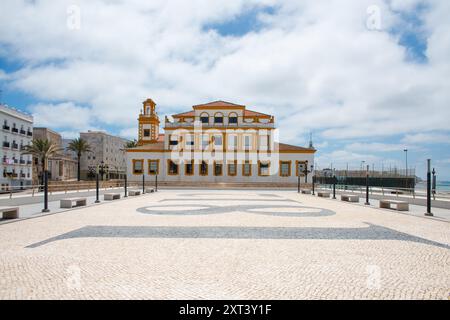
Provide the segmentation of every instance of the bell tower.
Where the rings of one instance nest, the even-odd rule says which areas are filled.
[[[143,145],[147,144],[156,143],[158,139],[159,133],[159,125],[160,123],[158,115],[156,112],[156,104],[152,99],[148,99],[143,102],[143,109],[142,109],[138,119],[139,123],[138,141],[138,145]]]

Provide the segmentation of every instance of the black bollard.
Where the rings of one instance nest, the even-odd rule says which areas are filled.
[[[43,213],[51,211],[48,208],[48,172],[46,169],[44,172],[44,210],[43,208],[42,212],[45,212]]]
[[[143,172],[142,181],[142,194],[145,194],[145,175]]]
[[[155,179],[155,192],[159,191],[158,190],[158,177],[156,174]]]
[[[96,199],[95,203],[100,203],[99,196],[99,174],[97,171],[96,176]]]
[[[427,175],[427,213],[424,215],[429,216],[433,216],[432,212],[431,211],[431,159],[428,159],[427,162],[428,162]]]
[[[333,199],[336,199],[336,176],[334,176],[333,179]]]
[[[365,205],[370,205],[369,198],[369,166],[367,166],[366,179],[366,201]]]
[[[124,193],[125,193],[124,197],[128,197],[127,192],[127,175],[125,175],[124,186]]]
[[[313,176],[312,179],[312,195],[315,195],[315,176]]]
[[[298,174],[298,193],[300,193],[300,174]]]

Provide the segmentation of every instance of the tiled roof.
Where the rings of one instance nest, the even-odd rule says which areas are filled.
[[[193,108],[200,107],[213,107],[211,106],[218,107],[245,107],[245,106],[232,103],[220,100],[218,101],[214,101],[209,103],[197,105],[194,105]]]
[[[317,150],[313,149],[302,147],[292,145],[281,143],[276,143],[275,147],[278,148],[279,151],[315,151]]]

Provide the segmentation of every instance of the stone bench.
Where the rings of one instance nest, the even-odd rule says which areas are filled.
[[[129,196],[137,196],[141,195],[141,191],[139,190],[131,190],[128,192]]]
[[[393,200],[389,200],[383,199],[385,200],[380,200],[380,208],[391,209],[392,209],[392,205],[396,206],[396,210],[399,211],[409,211],[409,203],[404,201]]]
[[[345,194],[343,195],[341,195],[341,201],[352,202],[357,202],[355,203],[359,202],[359,196],[355,195]]]
[[[1,207],[0,208],[0,213],[2,214],[2,218],[5,219],[17,219],[19,216],[19,208],[17,207],[7,207],[3,206]]]
[[[104,195],[104,200],[113,200],[120,199],[121,197],[120,193],[107,193],[105,194]]]
[[[61,199],[60,202],[60,208],[70,208],[82,206],[86,206],[87,204],[87,199],[83,197],[79,197],[77,198],[71,198]]]
[[[310,189],[302,189],[301,192],[303,194],[312,194],[312,190]]]
[[[155,188],[146,188],[145,191],[147,193],[154,193],[155,192]]]
[[[318,194],[318,197],[329,198],[331,194],[330,192],[324,191],[320,191],[316,194]]]

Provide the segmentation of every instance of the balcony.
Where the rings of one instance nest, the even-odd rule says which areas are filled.
[[[12,149],[18,150],[19,149],[19,145],[18,144],[14,144],[13,142],[12,147]]]
[[[26,161],[21,159],[19,162],[21,163],[19,164],[25,165],[26,163]]]
[[[16,164],[19,162],[18,159],[14,159],[13,157],[13,161],[15,165]]]
[[[10,131],[10,127],[6,125],[3,125],[3,130]]]
[[[10,148],[10,143],[8,142],[3,142],[3,148]]]
[[[22,129],[20,130],[20,134],[25,135],[26,135],[26,131]]]
[[[27,165],[31,165],[32,163],[31,159],[30,161],[29,159],[27,162]]]
[[[31,137],[33,134],[31,131],[27,131],[27,135]]]
[[[21,178],[26,178],[26,174],[23,173],[19,176],[21,176]]]
[[[238,124],[232,123],[229,124],[217,123],[208,124],[202,123],[201,126],[203,129],[216,128],[237,129],[242,128],[252,128],[271,129],[275,128],[274,123],[247,122],[243,122]],[[195,125],[191,122],[173,122],[165,121],[165,128],[191,128]],[[200,124],[198,127],[200,128]]]
[[[13,133],[18,133],[19,131],[19,129],[13,127],[12,130]]]

